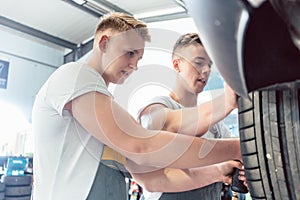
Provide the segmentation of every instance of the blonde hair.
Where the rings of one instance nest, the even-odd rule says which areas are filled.
[[[150,42],[151,38],[146,23],[137,19],[130,15],[124,13],[116,12],[112,12],[110,13],[102,16],[98,25],[97,26],[95,33],[96,34],[99,32],[101,32],[109,29],[113,31],[123,32],[134,29],[143,39],[145,41]]]

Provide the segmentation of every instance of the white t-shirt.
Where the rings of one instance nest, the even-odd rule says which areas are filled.
[[[67,110],[63,110],[64,106],[70,101],[81,95],[96,91],[112,97],[108,90],[103,79],[100,74],[90,67],[80,63],[68,63],[57,69],[49,78],[37,94],[33,109],[33,127],[35,142],[34,159],[34,183],[33,198],[36,200],[83,200],[87,198],[89,192],[95,177],[102,153],[103,148],[103,144],[86,131],[73,117]]]
[[[152,104],[158,104],[156,103],[162,104],[169,108],[174,110],[183,108],[183,106],[171,98],[167,96],[157,96],[147,101],[144,105],[139,111],[137,115],[138,116],[140,116],[140,114],[145,108],[146,107]],[[210,130],[201,137],[205,138],[228,138],[233,136],[226,126],[223,121],[221,121],[212,126]],[[148,192],[148,191],[144,189],[143,192],[144,200],[159,200],[163,193],[161,192]]]

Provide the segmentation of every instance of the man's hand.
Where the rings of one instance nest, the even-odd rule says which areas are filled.
[[[225,90],[226,103],[226,107],[227,105],[229,109],[233,109],[238,107],[237,100],[237,96],[234,90],[225,82],[224,86]]]
[[[218,167],[221,173],[222,177],[222,182],[226,184],[232,184],[232,178],[234,170],[234,168],[238,168],[240,170],[239,175],[239,179],[243,181],[244,181],[244,185],[246,185],[246,180],[245,173],[243,168],[243,164],[242,163],[238,161],[231,160],[229,161],[223,162],[218,164]]]

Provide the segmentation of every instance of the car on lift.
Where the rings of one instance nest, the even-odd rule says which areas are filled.
[[[241,146],[247,181],[252,199],[300,199],[300,93],[300,0],[229,0],[225,1],[219,0],[185,0],[184,2],[199,31],[200,36],[208,52],[225,81],[235,90],[238,95],[239,132],[241,141]]]

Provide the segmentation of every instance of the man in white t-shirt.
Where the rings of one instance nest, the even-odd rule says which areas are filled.
[[[239,139],[234,139],[226,141],[216,141],[209,151],[210,155],[203,158],[199,156],[199,151],[206,144],[213,142],[209,139],[195,138],[191,142],[191,137],[182,135],[177,136],[173,133],[165,131],[155,131],[155,136],[150,140],[143,137],[151,135],[154,131],[148,130],[139,125],[125,110],[114,101],[112,96],[108,91],[109,83],[122,84],[125,80],[137,67],[138,62],[143,57],[145,42],[150,41],[150,37],[146,24],[127,14],[112,12],[102,17],[95,31],[93,49],[86,63],[82,64],[78,62],[65,64],[57,69],[49,78],[37,94],[33,110],[33,129],[35,141],[33,165],[34,171],[34,183],[33,198],[37,200],[63,200],[126,199],[126,185],[122,171],[104,164],[102,157],[109,158],[105,152],[116,153],[114,157],[120,157],[123,165],[127,165],[125,157],[137,164],[152,167],[161,166],[190,168],[203,166],[233,159],[241,159]],[[219,115],[214,120],[221,118],[237,106],[236,94],[230,89],[228,95],[223,96],[216,100],[217,105],[226,103],[225,110],[221,105]],[[180,147],[185,143],[189,145],[189,149],[174,151],[174,147]],[[205,109],[212,114],[212,109],[207,106],[203,106],[195,109]],[[167,161],[159,159],[162,155],[171,159]],[[156,152],[165,146],[163,151]],[[152,155],[150,159],[144,155]],[[176,141],[171,144],[175,137]],[[205,124],[200,126],[205,128]]]
[[[171,118],[166,120],[161,116],[170,114],[175,110],[182,110],[183,113],[186,107],[188,109],[197,106],[198,94],[202,92],[208,81],[210,73],[212,62],[206,52],[197,33],[189,33],[179,37],[173,48],[173,53],[172,57],[174,70],[176,71],[177,77],[174,88],[169,96],[158,96],[148,100],[138,113],[138,119],[143,126],[150,129],[156,129],[160,128],[164,130],[172,131],[177,133],[195,135],[204,138],[229,138],[232,136],[230,132],[222,121],[211,125],[207,133],[196,133],[192,131],[176,129],[177,123],[181,122]],[[169,188],[157,187],[157,191],[149,192],[145,187],[143,196],[145,200],[169,200],[173,199],[182,200],[192,200],[196,199],[207,200],[216,200],[221,198],[222,187],[224,183],[231,184],[231,177],[233,169],[229,162],[217,165],[203,167],[201,172],[198,168],[198,172],[202,173],[202,178],[198,179],[198,190],[195,184],[191,184],[191,190],[185,192],[184,187],[176,188],[175,182],[170,181]],[[160,173],[168,176],[171,181],[176,176],[179,186],[181,181],[183,185],[185,183],[180,178],[184,176],[190,177],[191,171],[196,169],[178,171],[172,174],[172,169],[166,169],[162,170],[153,170],[153,172],[148,172],[149,177],[151,173],[156,174]],[[143,185],[147,185],[145,178],[145,174],[139,174],[137,173],[132,176]],[[227,169],[222,171],[220,165],[228,165]],[[162,191],[170,191],[166,193],[162,193]]]

